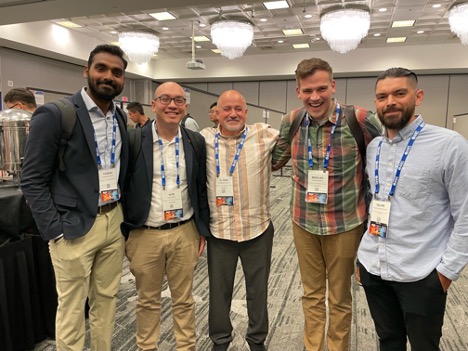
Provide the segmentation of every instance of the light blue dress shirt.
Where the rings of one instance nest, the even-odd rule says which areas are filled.
[[[358,252],[359,261],[370,273],[388,281],[409,282],[421,280],[426,277],[435,269],[451,280],[456,280],[468,262],[468,142],[459,133],[443,128],[426,124],[416,139],[404,165],[394,194],[391,198],[391,206],[387,237],[383,238],[365,233],[362,239]],[[378,142],[384,138],[380,155],[379,175],[380,189],[377,200],[386,200],[404,151],[412,134],[422,121],[422,117],[418,116],[412,123],[401,130],[392,141],[385,137],[376,137],[367,147],[367,169],[372,193],[375,192],[375,164]]]

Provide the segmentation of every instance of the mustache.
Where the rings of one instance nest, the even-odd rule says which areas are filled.
[[[117,88],[116,87],[115,83],[111,80],[99,80],[101,81],[97,81],[97,83],[98,85],[103,84],[109,85],[113,87],[113,88]]]
[[[394,107],[390,107],[388,108],[383,111],[384,113],[393,112],[399,112],[403,111],[399,108]]]

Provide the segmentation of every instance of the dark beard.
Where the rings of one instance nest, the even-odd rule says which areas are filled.
[[[97,87],[91,80],[89,76],[88,75],[87,81],[89,90],[90,90],[91,95],[100,100],[107,101],[111,101],[118,95],[122,92],[124,86],[118,87],[112,82],[111,81],[107,82],[108,84],[112,86],[114,90],[112,92],[110,91],[99,91]],[[100,81],[96,84],[104,83],[104,81]]]
[[[395,130],[400,130],[407,126],[409,122],[414,114],[415,110],[415,105],[411,108],[403,110],[399,109],[392,109],[392,108],[384,110],[381,115],[378,111],[378,116],[383,126],[388,129]],[[394,118],[390,119],[384,117],[384,114],[388,112],[394,112],[396,111],[401,112],[401,118],[397,119]]]

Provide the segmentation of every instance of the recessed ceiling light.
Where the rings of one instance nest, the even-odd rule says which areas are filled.
[[[306,14],[304,17],[309,19],[310,18],[314,17],[310,14]]]
[[[431,6],[434,8],[440,8],[441,6],[441,4],[435,4]]]
[[[388,9],[384,7],[382,8],[381,8],[377,11],[382,12],[386,12]]]
[[[109,32],[112,34],[118,34],[118,31],[114,30]]]
[[[160,12],[158,13],[150,13],[149,15],[156,19],[157,20],[163,21],[164,20],[169,20],[176,19],[173,15],[168,12]]]
[[[285,8],[289,8],[287,1],[283,0],[281,1],[277,1],[265,2],[263,3],[265,7],[269,10]]]
[[[284,34],[285,35],[289,36],[298,35],[302,35],[303,33],[301,29],[284,29],[286,30],[282,30]]]
[[[301,44],[293,44],[294,49],[299,49],[310,48],[309,44],[307,43],[303,43]]]
[[[117,40],[117,42],[111,42],[111,45],[118,46],[120,46],[120,44]]]
[[[197,50],[198,49],[201,49],[203,47],[200,45],[196,45]]]
[[[372,36],[377,37],[381,36],[381,33],[376,33]]]
[[[417,31],[417,34],[423,34],[424,32],[424,30],[421,30]]]
[[[392,37],[387,39],[386,43],[401,43],[406,41],[406,37]]]
[[[170,29],[167,27],[161,27],[163,28],[161,29],[166,31]]]
[[[261,18],[260,21],[262,22],[266,22],[269,21],[265,18]]]
[[[211,51],[217,54],[220,54],[222,52],[218,49],[212,49]]]
[[[76,23],[69,21],[60,21],[55,23],[64,27],[71,28],[81,28],[82,26]]]
[[[210,40],[208,37],[204,36],[194,36],[194,41],[199,42],[211,41]]]
[[[279,40],[276,42],[280,44],[284,43],[284,40]]]
[[[414,25],[415,21],[416,20],[404,20],[400,21],[395,21],[392,23],[392,27],[396,28],[397,27],[409,27]]]
[[[201,24],[200,22],[199,27],[206,27],[206,24],[202,23]]]

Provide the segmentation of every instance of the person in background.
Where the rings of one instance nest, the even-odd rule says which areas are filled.
[[[213,343],[212,351],[225,351],[233,339],[230,312],[236,268],[239,257],[243,268],[246,287],[246,298],[249,320],[246,338],[251,351],[266,351],[265,341],[269,331],[268,316],[268,281],[270,269],[274,229],[270,214],[270,200],[271,154],[277,139],[278,131],[263,123],[246,126],[247,110],[245,98],[237,91],[229,90],[220,95],[217,105],[218,128],[206,128],[200,133],[205,137],[207,150],[208,197],[211,214],[210,225],[212,236],[208,240],[208,266],[210,295],[209,302],[209,335]]]
[[[447,295],[451,282],[459,278],[468,261],[468,195],[466,188],[468,181],[468,144],[465,138],[453,131],[425,123],[421,115],[415,113],[416,107],[421,105],[425,93],[418,86],[418,79],[415,73],[407,69],[399,67],[389,69],[379,75],[375,85],[375,102],[377,114],[384,127],[384,135],[373,140],[368,147],[367,166],[373,196],[370,208],[370,225],[361,242],[358,253],[360,277],[379,339],[381,351],[406,351],[407,337],[413,351],[438,351],[444,318]]]
[[[200,129],[198,124],[195,120],[190,114],[191,113],[187,113],[184,117],[181,122],[181,126],[182,126],[190,130],[197,132],[199,132]]]
[[[3,101],[8,109],[19,109],[26,110],[32,113],[36,110],[37,106],[34,94],[30,90],[23,88],[13,88],[5,94]]]
[[[128,140],[126,128],[126,116],[112,101],[124,88],[126,63],[123,51],[116,45],[99,45],[90,54],[83,72],[88,84],[70,98],[76,109],[76,121],[62,158],[65,168],[57,167],[63,117],[55,104],[44,104],[36,110],[31,120],[29,134],[25,148],[24,164],[22,169],[21,188],[30,208],[39,231],[48,244],[55,273],[58,304],[56,319],[56,349],[60,351],[82,351],[85,343],[85,301],[89,298],[90,347],[92,351],[110,351],[115,317],[117,294],[122,273],[125,241],[120,228],[123,218],[120,196],[124,190],[124,182],[128,161]]]
[[[280,129],[280,137],[273,154],[274,169],[279,169],[292,157],[293,178],[291,209],[294,241],[297,253],[303,288],[302,302],[304,317],[304,342],[306,351],[323,351],[326,337],[328,351],[344,351],[349,350],[352,309],[351,278],[355,269],[356,252],[363,232],[363,223],[367,218],[365,196],[365,191],[362,186],[364,174],[363,166],[364,162],[346,117],[343,117],[343,105],[334,98],[335,86],[332,69],[327,62],[318,58],[302,60],[298,65],[295,73],[297,83],[296,92],[305,110],[296,109],[284,117]],[[366,145],[376,136],[380,134],[380,125],[376,117],[365,109],[355,106],[355,116],[361,130]],[[293,139],[289,139],[289,131],[296,117],[301,112],[304,117]],[[327,305],[329,321],[327,330]]]
[[[139,102],[131,102],[127,104],[128,117],[135,123],[135,128],[141,128],[148,124],[150,124],[151,120],[145,115],[143,107]]]
[[[185,114],[187,106],[183,88],[175,82],[166,82],[157,87],[152,104],[152,109],[156,115],[155,121],[148,127],[141,129],[141,148],[136,160],[132,160],[134,171],[129,173],[127,191],[124,197],[126,211],[125,216],[124,231],[128,236],[126,251],[130,264],[130,270],[135,277],[138,296],[136,311],[137,330],[136,341],[139,350],[156,350],[158,346],[161,317],[161,296],[164,275],[166,276],[171,294],[174,331],[177,351],[195,351],[196,345],[195,312],[195,303],[192,294],[194,273],[199,257],[204,249],[205,237],[209,236],[209,211],[206,188],[206,154],[205,141],[201,135],[180,126],[180,122]]]
[[[210,120],[213,124],[213,127],[216,128],[217,128],[218,124],[218,119],[216,110],[217,106],[217,102],[215,102],[210,105],[209,116]]]

